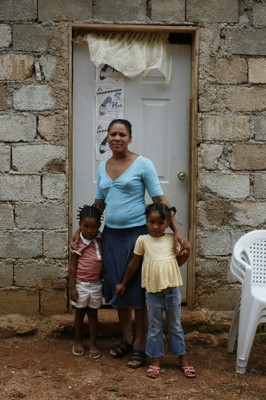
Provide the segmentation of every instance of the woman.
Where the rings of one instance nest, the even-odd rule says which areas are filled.
[[[132,257],[135,243],[138,236],[147,233],[145,222],[145,191],[146,189],[154,202],[160,202],[170,206],[167,200],[164,196],[159,182],[157,173],[152,162],[146,158],[130,151],[128,147],[132,140],[131,122],[121,119],[116,119],[111,122],[108,128],[107,141],[113,155],[106,161],[100,163],[97,174],[97,185],[95,205],[99,208],[102,213],[105,208],[105,225],[102,238],[103,242],[102,248],[103,258],[103,294],[107,303],[111,303],[117,310],[122,333],[122,341],[111,349],[110,354],[113,358],[120,358],[131,352],[128,364],[129,368],[139,368],[145,363],[146,314],[144,291],[141,287],[141,269],[127,289],[125,296],[115,296],[116,284],[120,283],[122,279],[127,266]],[[174,216],[171,216],[171,227],[174,232],[176,242],[180,242],[184,251],[189,243],[183,240]],[[136,336],[133,341],[132,328],[132,309],[135,309],[135,322]]]

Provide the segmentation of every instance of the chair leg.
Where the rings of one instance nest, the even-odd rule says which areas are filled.
[[[248,361],[250,353],[253,343],[260,317],[260,303],[253,300],[250,305],[246,303],[244,307],[241,308],[240,313],[239,325],[238,336],[237,357],[237,361],[236,372],[241,374],[245,374]]]
[[[235,309],[233,313],[232,320],[230,328],[228,337],[228,341],[227,352],[233,353],[232,352],[234,351],[234,347],[238,331],[239,321],[239,317],[241,302],[241,296],[240,296],[236,304],[236,305]]]

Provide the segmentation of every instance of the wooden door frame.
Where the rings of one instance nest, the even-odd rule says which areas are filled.
[[[196,188],[197,166],[197,104],[198,82],[198,61],[199,39],[199,32],[197,27],[191,26],[132,25],[120,24],[101,24],[79,23],[73,23],[69,25],[69,133],[70,131],[69,140],[68,156],[69,163],[68,168],[69,174],[68,178],[69,188],[69,238],[72,234],[72,184],[73,180],[72,171],[73,159],[72,155],[73,141],[73,102],[72,98],[73,86],[72,37],[73,31],[109,31],[132,32],[155,32],[162,33],[162,32],[186,34],[190,35],[192,41],[191,46],[192,50],[191,59],[191,82],[190,105],[190,125],[189,134],[190,138],[189,163],[189,174],[190,178],[189,195],[189,210],[188,233],[188,239],[192,244],[192,251],[187,263],[187,307],[192,310],[195,308],[195,272],[196,250]]]

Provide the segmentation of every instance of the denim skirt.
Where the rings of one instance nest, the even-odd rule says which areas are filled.
[[[123,296],[119,296],[115,295],[116,288],[116,284],[121,283],[127,267],[133,255],[136,239],[141,235],[147,234],[147,229],[145,225],[144,226],[121,229],[115,229],[105,226],[103,231],[102,238],[103,273],[103,294],[105,301],[117,308],[121,307],[134,308],[141,308],[145,306],[145,289],[141,288],[141,265],[140,267],[128,285]]]

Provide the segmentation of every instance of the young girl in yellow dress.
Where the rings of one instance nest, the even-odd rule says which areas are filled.
[[[155,378],[159,377],[160,371],[160,358],[164,355],[163,336],[163,313],[165,312],[167,322],[168,344],[168,348],[171,353],[179,356],[179,364],[186,377],[193,379],[196,375],[195,369],[188,364],[186,357],[186,348],[183,331],[181,323],[181,297],[179,288],[182,284],[182,279],[179,267],[186,262],[190,251],[190,247],[180,254],[181,248],[175,248],[173,233],[164,233],[170,224],[171,216],[171,209],[162,203],[154,203],[146,207],[146,223],[149,234],[139,236],[136,242],[133,257],[127,269],[124,277],[122,283],[116,285],[116,293],[122,297],[130,280],[141,265],[142,259],[142,287],[146,288],[146,303],[148,318],[148,331],[145,351],[150,360],[149,366],[146,373],[148,377]]]

